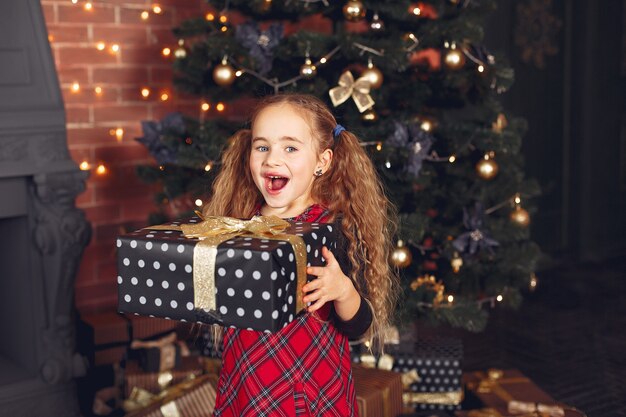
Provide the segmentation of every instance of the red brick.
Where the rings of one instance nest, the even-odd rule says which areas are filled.
[[[88,90],[88,91],[81,90],[75,93],[70,87],[62,87],[61,90],[65,104],[74,104],[78,103],[87,104],[91,103],[93,99],[92,91]]]
[[[95,206],[91,207],[87,207],[83,208],[83,212],[84,211],[89,222],[94,223],[101,223],[106,221],[111,218],[119,217],[121,212],[119,204],[110,203],[112,204],[99,204]]]
[[[196,18],[202,15],[201,7],[176,7],[175,25],[179,24],[183,21],[190,19]]]
[[[86,85],[88,82],[88,71],[85,67],[75,68],[69,68],[59,67],[57,70],[58,77],[61,84],[70,84],[74,82],[78,82],[82,85]]]
[[[52,24],[48,23],[48,31],[52,38],[52,43],[55,44],[69,42],[88,41],[88,31],[86,26],[76,26],[64,24]]]
[[[57,49],[58,59],[62,67],[69,66],[91,64],[117,64],[117,56],[106,50],[100,51],[96,49],[95,45],[93,46],[74,46],[70,47],[60,46]]]
[[[117,295],[117,283],[115,279],[111,279],[110,282],[96,282],[75,286],[76,301],[77,305],[85,303],[89,300],[99,299],[103,297],[112,297]]]
[[[94,265],[98,265],[102,262],[110,262],[115,260],[116,250],[116,246],[114,240],[112,240],[105,243],[95,241],[86,247],[81,258],[81,263]],[[94,274],[88,281],[93,281],[97,278]]]
[[[125,199],[134,198],[138,195],[143,195],[148,193],[148,188],[146,184],[142,186],[137,186],[121,188],[119,186],[107,187],[98,187],[96,190],[96,201],[101,202],[117,201],[121,199]]]
[[[89,162],[93,160],[93,152],[92,148],[88,147],[69,147],[69,151],[73,161],[77,163],[78,166],[82,161],[87,161]]]
[[[77,207],[81,208],[94,203],[94,195],[95,197],[94,189],[89,180],[88,179],[86,190],[82,193],[78,195],[75,201]]]
[[[97,280],[101,282],[112,282],[116,290],[117,284],[116,278],[118,274],[117,265],[116,259],[114,258],[109,261],[101,262],[96,266],[96,272]]]
[[[98,106],[94,108],[94,118],[97,123],[127,121],[134,121],[138,122],[142,120],[148,119],[148,109],[147,105],[127,105],[122,104],[118,105],[108,105]]]
[[[173,34],[171,29],[164,29],[154,28],[150,27],[148,34],[148,44],[158,44],[161,48],[167,45],[175,45],[178,40]]]
[[[58,22],[68,22],[73,23],[77,22],[86,23],[102,23],[106,22],[113,23],[115,22],[115,12],[113,8],[100,6],[95,2],[93,4],[93,9],[90,11],[85,10],[81,4],[64,6],[59,4],[58,6]]]
[[[144,66],[135,66],[137,67],[113,68],[95,68],[93,72],[93,83],[96,84],[102,83],[103,84],[109,83],[119,85],[125,85],[144,86],[148,79],[148,69]]]
[[[66,105],[66,119],[67,123],[90,123],[90,113],[88,107],[74,107],[70,105]]]
[[[142,144],[130,142],[98,147],[95,152],[95,157],[97,160],[110,161],[115,163],[115,165],[119,165],[140,160],[146,160],[148,157],[148,151]]]
[[[95,128],[77,128],[68,130],[68,143],[70,147],[77,145],[109,144],[111,141],[110,128],[104,127],[99,127]]]
[[[131,87],[126,87],[120,88],[120,101],[127,103],[134,102],[149,103],[158,100],[157,94],[158,90],[154,90],[150,87],[153,87],[147,83],[143,86]],[[143,97],[141,93],[143,87],[149,88],[151,94],[147,97]]]
[[[152,107],[151,116],[151,120],[159,120],[166,116],[167,114],[178,111],[175,101],[168,101],[170,102],[156,104]]]
[[[42,8],[45,20],[46,21],[48,25],[57,21],[56,16],[56,14],[54,10],[54,5],[48,4],[44,5],[42,5]]]
[[[77,273],[76,283],[80,282],[81,283],[85,283],[94,281],[96,276],[95,273],[95,263],[81,259],[81,261]]]
[[[163,62],[164,58],[161,52],[163,47],[159,46],[136,46],[124,47],[121,52],[120,56],[122,64],[139,64],[148,65],[152,63],[159,65]]]
[[[164,10],[171,9],[177,10],[180,8],[194,8],[199,11],[203,10],[206,2],[203,0],[159,0],[158,2],[161,6],[171,6],[169,7],[163,7]]]
[[[144,198],[128,200],[124,200],[121,209],[121,217],[124,221],[137,219],[142,220],[146,220],[151,212],[156,211],[156,206],[153,199],[153,192],[145,192],[150,196]]]
[[[122,46],[122,51],[124,51],[129,44],[136,44],[145,45],[147,42],[147,28],[144,26],[138,27],[134,26],[116,25],[99,25],[93,27],[93,40],[96,42],[102,41],[108,44],[117,43]]]
[[[181,113],[190,117],[195,118],[200,118],[200,113],[203,113],[200,107],[199,102],[194,103],[190,103],[186,102],[182,103],[178,102],[176,106],[176,110]]]
[[[150,70],[150,75],[149,80],[151,85],[164,84],[171,84],[173,79],[173,71],[171,65],[165,66],[158,66],[160,67],[153,66]]]
[[[140,24],[153,26],[156,25],[161,25],[165,27],[174,27],[174,17],[171,10],[164,9],[163,13],[157,15],[151,12],[151,9],[145,9],[150,11],[150,16],[146,21],[142,20],[140,16],[143,9],[138,9],[120,8],[120,24]]]

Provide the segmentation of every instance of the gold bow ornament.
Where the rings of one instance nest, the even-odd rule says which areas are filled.
[[[351,71],[346,71],[341,74],[338,83],[339,85],[329,90],[329,95],[333,106],[337,107],[352,97],[360,113],[362,113],[374,106],[375,102],[369,94],[370,90],[370,83],[366,77],[360,77],[355,81]]]
[[[302,287],[306,282],[306,248],[303,238],[297,235],[284,233],[292,224],[276,216],[256,216],[249,220],[243,220],[229,217],[210,216],[201,218],[201,222],[193,224],[148,226],[146,229],[154,230],[168,230],[181,231],[184,237],[199,239],[198,244],[194,247],[193,264],[194,305],[196,309],[202,309],[206,311],[216,311],[215,277],[217,249],[220,244],[238,236],[248,236],[263,239],[288,241],[292,246],[295,252],[297,284],[296,308],[298,312],[304,308],[301,295]]]

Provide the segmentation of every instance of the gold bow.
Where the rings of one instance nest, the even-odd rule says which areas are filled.
[[[355,81],[351,71],[346,71],[340,75],[338,83],[340,85],[329,90],[329,94],[332,102],[335,107],[343,103],[352,97],[360,113],[374,106],[374,101],[369,94],[370,90],[370,83],[366,77],[361,77]]]
[[[463,399],[463,390],[458,391],[440,392],[403,392],[403,403],[407,405],[418,404],[429,404],[452,405],[457,405],[461,403]]]
[[[274,240],[284,240],[289,242],[293,247],[296,259],[297,282],[296,297],[296,308],[298,312],[304,308],[301,295],[302,287],[306,281],[306,248],[303,240],[300,236],[283,233],[286,229],[290,227],[290,223],[276,216],[256,216],[249,220],[243,220],[229,217],[209,216],[197,224],[169,225],[163,225],[151,226],[146,229],[153,230],[170,230],[181,231],[185,238],[196,238],[200,240],[195,247],[193,257],[194,307],[206,310],[216,310],[215,281],[215,268],[218,245],[237,236],[245,235]]]

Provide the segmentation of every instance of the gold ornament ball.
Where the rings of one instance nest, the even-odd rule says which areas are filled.
[[[381,87],[383,82],[383,75],[381,71],[377,68],[371,64],[368,64],[368,67],[362,72],[361,76],[366,78],[370,84],[370,88],[377,89]]]
[[[385,26],[384,22],[380,19],[378,13],[374,13],[372,20],[370,23],[370,29],[374,32],[382,32],[385,30]]]
[[[343,8],[343,13],[345,17],[348,21],[354,22],[362,20],[365,16],[366,10],[362,2],[360,1],[347,1]]]
[[[458,49],[450,49],[445,53],[444,60],[445,66],[449,69],[453,70],[457,70],[463,67],[465,63],[465,57],[462,51]]]
[[[510,217],[511,221],[521,226],[525,227],[529,225],[530,223],[530,217],[528,211],[519,206],[518,206],[510,213]]]
[[[216,65],[213,71],[213,78],[216,83],[221,86],[227,86],[231,85],[234,81],[236,76],[235,71],[233,67],[227,63],[224,59],[220,64]]]
[[[187,56],[187,52],[185,48],[184,47],[184,41],[185,40],[181,39],[178,42],[178,46],[174,51],[174,56],[179,59],[183,59]]]
[[[412,260],[412,256],[410,250],[406,247],[404,245],[403,241],[399,240],[395,249],[392,251],[390,259],[392,265],[399,268],[404,268],[409,266]]]
[[[485,180],[491,180],[497,175],[499,168],[496,162],[492,159],[481,159],[476,165],[476,170],[479,177]]]
[[[461,258],[457,252],[455,252],[453,257],[451,260],[451,266],[453,270],[454,273],[458,273],[463,264],[463,259]]]
[[[367,110],[361,115],[361,119],[365,122],[369,124],[374,123],[378,121],[379,117],[375,110],[371,108]]]
[[[300,74],[306,79],[309,79],[313,78],[316,74],[316,70],[317,72],[316,66],[312,64],[311,60],[308,57],[305,61],[305,63],[301,66],[300,70]]]

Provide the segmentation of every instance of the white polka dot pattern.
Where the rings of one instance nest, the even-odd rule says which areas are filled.
[[[118,253],[118,275],[119,311],[191,322],[203,322],[219,320],[223,325],[268,332],[276,332],[296,318],[296,276],[295,253],[292,246],[285,241],[253,238],[249,236],[233,238],[218,247],[215,274],[216,311],[206,311],[196,308],[194,298],[193,256],[197,240],[182,238],[179,231],[141,230],[119,237],[115,243]],[[332,225],[301,223],[292,227],[290,233],[303,236],[307,256],[306,265],[324,266],[320,248],[326,244],[332,251],[335,237]],[[189,220],[181,223],[193,223]]]

